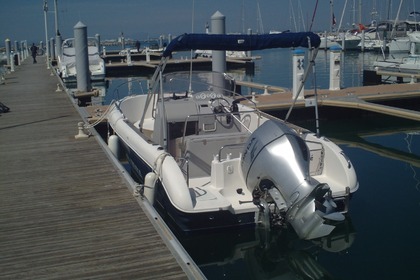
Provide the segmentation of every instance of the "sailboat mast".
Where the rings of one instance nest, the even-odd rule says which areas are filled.
[[[398,20],[399,20],[399,16],[401,9],[403,1],[404,0],[400,0],[400,4],[397,12],[396,18],[395,18],[391,34],[391,38],[393,38],[396,28]]]
[[[331,22],[330,27],[330,33],[334,32],[333,31],[334,19],[334,11],[333,13],[334,4],[333,0],[330,0],[330,18]]]
[[[258,12],[257,19],[257,33],[262,34],[264,34],[264,29],[262,21],[261,13],[260,8],[259,1],[257,1],[257,14]]]

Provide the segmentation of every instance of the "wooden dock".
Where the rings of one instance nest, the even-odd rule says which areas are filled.
[[[65,92],[56,92],[58,79],[47,70],[44,58],[38,58],[38,64],[32,64],[28,58],[16,71],[6,76],[5,84],[0,85],[0,101],[12,109],[0,116],[0,265],[0,279],[198,279],[203,278],[202,274],[182,250],[177,251],[177,242],[162,224],[159,217],[143,211],[149,207],[133,196],[122,171],[115,166],[101,147],[97,136],[76,140],[77,123],[83,121],[76,107]]]
[[[412,84],[392,84],[372,86],[354,87],[337,90],[318,90],[318,106],[328,106],[359,109],[413,120],[420,121],[420,112],[396,107],[379,104],[380,102],[414,98],[420,98],[420,83]],[[289,109],[292,103],[292,93],[288,91],[272,94],[263,94],[255,96],[256,106],[263,111],[269,112]],[[314,90],[305,90],[305,99],[297,100],[294,106],[297,108],[306,108],[309,99],[314,98]],[[272,88],[267,87],[277,93],[281,88]],[[259,88],[264,88],[264,86],[258,85]],[[247,83],[248,87],[254,85]]]

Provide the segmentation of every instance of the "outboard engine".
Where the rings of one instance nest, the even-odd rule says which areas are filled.
[[[344,216],[334,210],[336,206],[331,197],[328,184],[322,184],[311,178],[309,171],[310,153],[308,147],[302,138],[293,130],[281,122],[270,120],[261,125],[249,138],[242,155],[241,166],[248,189],[253,193],[253,202],[262,210],[265,222],[269,222],[270,226],[283,225],[287,222],[291,224],[301,239],[312,239],[327,235],[333,230],[334,226],[324,224],[324,218],[332,220],[343,220]]]

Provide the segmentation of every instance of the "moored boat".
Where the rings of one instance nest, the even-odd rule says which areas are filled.
[[[139,193],[151,203],[169,224],[184,232],[193,232],[223,230],[241,227],[254,227],[261,224],[268,228],[291,225],[301,239],[311,239],[328,235],[334,228],[331,222],[343,220],[348,206],[348,199],[359,187],[354,167],[341,149],[331,141],[314,133],[263,113],[249,100],[237,94],[234,80],[224,73],[206,72],[196,72],[163,74],[166,62],[174,51],[197,49],[244,51],[281,47],[286,48],[309,47],[315,55],[320,43],[319,36],[310,32],[296,33],[248,35],[184,34],[174,39],[164,51],[162,61],[156,71],[148,94],[125,97],[112,105],[108,114],[108,122],[114,134],[110,137],[109,142],[119,141],[131,166],[132,173],[140,183]]]
[[[58,68],[58,73],[65,83],[73,83],[77,81],[76,74],[76,54],[74,38],[70,38],[63,41],[62,46],[62,55],[58,56],[58,62],[57,60]],[[90,73],[91,81],[103,81],[105,78],[105,65],[104,60],[100,57],[99,50],[98,42],[96,38],[89,37],[87,41],[88,45],[87,47],[88,51],[89,69]]]

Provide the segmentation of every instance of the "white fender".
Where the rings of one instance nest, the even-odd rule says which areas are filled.
[[[111,151],[116,158],[119,159],[120,159],[119,141],[119,140],[118,136],[114,135],[111,135],[108,140],[108,146]]]
[[[156,181],[158,177],[157,176],[154,172],[150,172],[146,174],[144,181],[144,195],[148,200],[151,204],[153,204],[155,196],[155,187]]]

